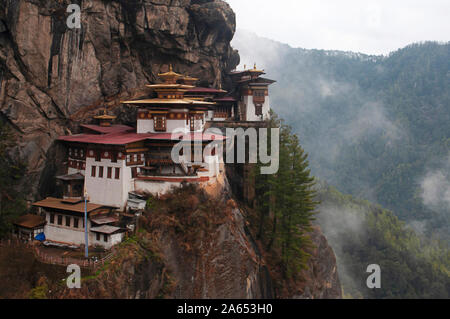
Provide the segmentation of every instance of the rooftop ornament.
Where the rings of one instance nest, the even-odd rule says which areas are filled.
[[[173,72],[173,68],[171,64],[170,64],[169,68],[169,72],[157,74],[166,84],[176,84],[178,79],[183,77],[183,75]]]
[[[116,119],[116,116],[108,115],[107,112],[106,107],[104,107],[103,113],[102,115],[94,116],[94,120],[95,119],[99,120],[100,124],[100,126],[111,126],[111,122],[115,119]]]

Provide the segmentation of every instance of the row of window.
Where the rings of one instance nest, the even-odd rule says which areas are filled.
[[[108,236],[107,234],[103,234],[103,240],[104,242],[108,242]],[[101,240],[101,235],[100,233],[96,233],[96,240],[99,241]]]
[[[144,155],[142,154],[130,154],[128,155],[127,156],[127,164],[130,165],[138,165],[142,163],[144,159]]]
[[[106,177],[109,179],[113,179],[112,178],[113,167],[107,167],[106,173],[107,173]],[[104,168],[103,166],[99,166],[98,169],[98,178],[103,178],[104,176]],[[97,166],[92,166],[91,171],[91,177],[97,177]],[[120,168],[115,168],[115,179],[120,179]]]
[[[265,95],[265,91],[263,90],[254,90],[253,92],[253,96],[258,97],[264,97]]]
[[[69,155],[70,157],[79,158],[84,158],[85,156],[84,149],[78,149],[74,148],[76,149],[69,148]]]
[[[160,132],[165,132],[167,129],[167,121],[166,116],[156,115],[154,117],[153,115],[154,125],[154,130]],[[197,130],[201,129],[200,122],[201,120],[201,125],[205,124],[204,123],[204,117],[202,116],[190,116],[190,125],[191,131]]]
[[[80,227],[84,228],[84,219],[82,218],[73,217],[60,215],[56,215],[52,212],[50,215],[50,224],[55,224],[55,216],[56,218],[56,224],[59,225],[63,225],[63,217],[65,217],[64,225],[67,227],[72,227],[76,229],[80,228]],[[101,240],[101,235],[100,233],[96,233],[96,240],[99,241]],[[108,242],[108,235],[104,233],[103,238],[104,242]],[[73,220],[73,225],[71,222],[72,218]],[[81,224],[80,222],[81,219]]]
[[[112,163],[117,163],[118,158],[118,154],[119,156],[123,155],[121,153],[113,152],[107,153],[109,152],[105,152],[104,155],[105,157],[109,157],[110,158]],[[102,151],[97,150],[96,152],[95,150],[95,161],[97,162],[101,162],[102,156]]]
[[[63,225],[63,217],[65,217],[64,220],[65,218],[64,224],[67,227],[72,227],[77,229],[82,227],[83,229],[84,227],[84,219],[75,217],[65,216],[61,215],[57,215],[53,213],[50,213],[50,224],[52,224]],[[73,224],[71,221],[73,218]],[[56,218],[56,224],[55,221],[55,216]]]

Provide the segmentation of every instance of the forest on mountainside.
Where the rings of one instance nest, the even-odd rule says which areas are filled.
[[[313,175],[336,187],[342,192],[377,203],[389,209],[424,235],[439,237],[448,240],[450,233],[450,45],[431,42],[410,45],[387,56],[372,56],[349,52],[297,49],[238,30],[232,45],[239,50],[243,64],[258,61],[258,67],[267,69],[267,77],[278,80],[270,90],[271,106],[298,134],[300,142],[308,154]]]
[[[248,215],[250,227],[270,255],[268,262],[272,269],[280,269],[284,278],[298,279],[301,270],[306,268],[309,256],[308,251],[315,246],[310,242],[308,233],[313,225],[320,225],[336,255],[339,277],[342,286],[344,298],[373,298],[377,299],[392,298],[450,298],[450,251],[447,244],[440,240],[424,238],[392,212],[378,205],[340,193],[336,188],[314,178],[310,173],[308,155],[301,146],[297,135],[293,133],[291,127],[278,118],[276,114],[272,114],[271,127],[280,127],[280,168],[276,175],[259,175],[259,166],[255,167],[256,187],[256,213]],[[366,284],[367,276],[367,265],[378,264],[381,270],[381,289],[369,289]]]
[[[374,298],[378,299],[389,298],[436,298],[445,299],[450,297],[450,251],[447,245],[439,241],[427,239],[418,235],[392,212],[370,202],[356,199],[349,195],[344,195],[335,188],[321,181],[317,184],[318,198],[321,203],[318,208],[317,223],[320,224],[336,254],[339,274],[345,298]],[[381,289],[369,289],[366,285],[367,277],[371,274],[366,272],[367,266],[373,264],[379,265],[381,270]]]

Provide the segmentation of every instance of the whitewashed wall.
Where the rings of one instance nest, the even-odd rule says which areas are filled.
[[[101,239],[97,240],[96,233],[92,233],[93,238],[92,245],[95,246],[100,246],[106,249],[110,249],[114,246],[118,244],[122,241],[124,237],[124,233],[119,233],[110,235],[106,235],[108,236],[108,240],[106,243],[104,240],[104,234],[100,234],[100,238]]]
[[[66,215],[60,214],[55,213],[55,224],[50,224],[50,213],[47,212],[46,215],[47,224],[45,225],[44,232],[47,240],[53,241],[73,244],[80,245],[85,243],[85,235],[84,230],[83,223],[82,219],[85,218],[80,215],[79,221],[78,228],[73,228],[73,217],[71,217],[71,222],[70,227],[65,226],[65,222]],[[87,223],[88,229],[88,240],[90,244],[93,239],[91,232],[90,234],[91,223],[89,218]],[[62,225],[57,225],[57,215],[63,215],[63,220]]]
[[[99,162],[96,162],[94,158],[89,157],[86,161],[86,165],[85,186],[88,193],[89,199],[92,203],[106,205],[116,207],[122,209],[126,204],[128,197],[128,192],[134,190],[131,175],[131,169],[126,166],[126,160],[118,160],[117,163],[112,163],[110,159],[103,159]],[[115,168],[120,168],[120,179],[115,179]],[[112,167],[112,174],[111,178],[107,178],[107,167]],[[91,177],[92,166],[96,166],[96,177]],[[103,166],[103,178],[98,177],[99,175],[99,166]]]
[[[263,104],[262,111],[263,116],[257,116],[255,113],[255,106],[253,102],[253,96],[244,96],[244,103],[246,106],[246,113],[247,121],[261,121],[269,118],[270,104],[269,100],[269,96],[265,96],[265,103]]]

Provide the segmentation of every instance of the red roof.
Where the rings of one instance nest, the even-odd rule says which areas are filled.
[[[194,87],[196,88],[190,89],[188,90],[186,94],[193,93],[225,93],[226,91],[218,89],[212,88],[198,87]]]
[[[234,98],[230,96],[226,97],[220,98],[217,99],[214,99],[214,101],[219,102],[234,102],[238,101]]]
[[[146,139],[153,140],[174,140],[189,139],[193,141],[204,141],[221,140],[225,140],[226,138],[225,136],[214,134],[202,133],[190,132],[192,133],[184,134],[160,133],[150,134],[147,135],[151,135]]]
[[[82,134],[67,136],[62,136],[57,139],[59,140],[69,142],[89,143],[94,144],[119,145],[124,145],[144,140],[147,138],[148,134],[127,133],[122,133],[100,134],[101,135],[93,134]]]
[[[67,136],[62,136],[57,139],[61,141],[95,144],[114,145],[124,145],[144,140],[177,140],[190,138],[193,141],[201,141],[224,140],[227,138],[221,135],[198,133],[179,134],[165,133],[150,133],[144,134],[130,133],[126,133],[103,134],[99,135],[95,134],[82,134]]]
[[[89,130],[103,134],[115,133],[126,132],[134,130],[134,128],[126,125],[120,125],[104,126],[96,125],[82,124],[80,126]]]

